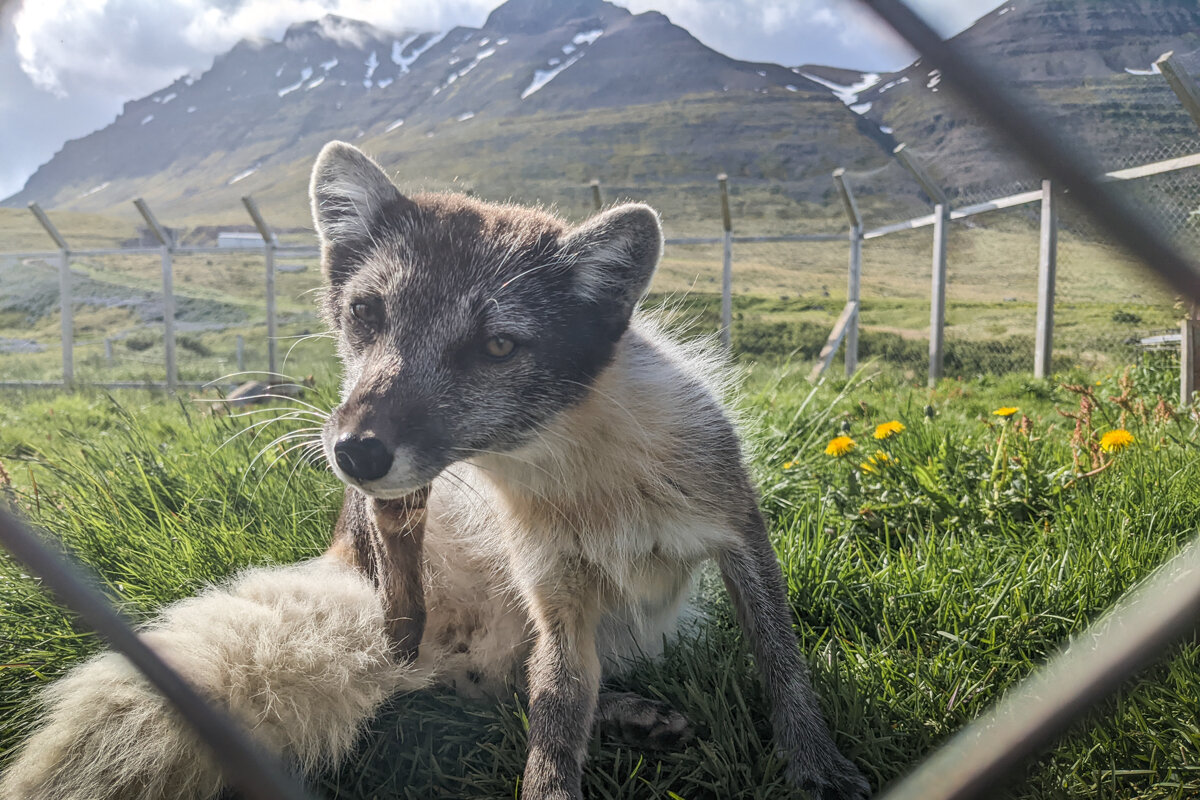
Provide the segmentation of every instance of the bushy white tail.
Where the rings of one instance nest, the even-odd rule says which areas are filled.
[[[382,605],[371,583],[353,569],[333,561],[320,559],[288,567],[250,569],[229,582],[167,607],[145,634],[146,641],[205,697],[237,718],[260,743],[306,772],[342,759],[380,704],[395,692],[419,688],[429,681],[412,666],[397,666],[389,656]],[[208,751],[173,709],[123,657],[109,651],[77,667],[44,692],[45,719],[0,781],[0,796],[8,800],[204,800],[218,795],[224,782]]]

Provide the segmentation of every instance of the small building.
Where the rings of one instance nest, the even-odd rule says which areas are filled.
[[[257,232],[219,231],[217,238],[218,248],[245,249],[249,248],[260,249],[264,246],[263,239]]]

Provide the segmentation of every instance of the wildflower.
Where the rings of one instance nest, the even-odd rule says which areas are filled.
[[[891,458],[885,451],[879,450],[866,461],[860,464],[860,468],[867,473],[876,473],[880,467],[884,467],[892,462]]]
[[[788,461],[783,464],[783,470],[790,470],[795,466],[795,462],[791,461]]]
[[[1106,433],[1101,437],[1100,444],[1100,448],[1107,453],[1114,453],[1119,452],[1128,446],[1135,444],[1136,440],[1130,432],[1122,428],[1113,430]]]
[[[1020,410],[1018,407],[1001,407],[992,412],[993,415],[1007,418],[1012,416]]]
[[[824,454],[836,457],[842,457],[855,449],[856,445],[853,439],[848,436],[843,435],[835,438],[830,441],[824,450]]]
[[[874,437],[877,440],[885,440],[898,433],[902,432],[906,429],[904,425],[898,421],[893,420],[879,425],[875,428]]]

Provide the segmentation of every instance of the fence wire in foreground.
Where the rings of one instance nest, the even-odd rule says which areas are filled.
[[[201,698],[184,679],[147,646],[129,624],[112,607],[105,597],[85,581],[79,569],[51,550],[13,516],[0,509],[0,541],[16,560],[42,579],[48,589],[130,661],[175,708],[212,752],[221,767],[225,780],[250,800],[311,800],[311,796],[289,777],[275,760],[252,742],[237,723]]]
[[[1018,768],[1138,670],[1164,654],[1167,645],[1194,629],[1200,609],[1200,542],[1194,542],[1045,667],[1019,685],[989,713],[966,728],[887,794],[891,798],[969,798],[995,790],[998,781],[1012,777]],[[900,0],[862,0],[908,40],[931,63],[942,70],[943,79],[1030,160],[1067,188],[1103,228],[1161,277],[1189,297],[1200,298],[1200,273],[1129,203],[1090,176],[1098,171],[1056,140],[1040,123],[956,46],[943,40]],[[231,784],[250,798],[304,798],[308,796],[226,716],[210,706],[154,654],[96,590],[89,587],[80,574],[7,514],[0,510],[0,542],[67,605],[125,655],[170,700],[216,756]]]
[[[1196,540],[1076,641],[1070,647],[1015,688],[992,711],[963,730],[887,794],[888,800],[971,798],[995,792],[999,782],[1012,779],[1019,768],[1141,668],[1165,655],[1167,646],[1195,629],[1200,611],[1200,540]],[[962,101],[970,105],[1024,157],[1072,192],[1077,202],[1143,265],[1192,300],[1200,299],[1200,273],[1138,208],[1092,176],[1099,171],[1056,138],[1054,134],[952,41],[945,41],[901,0],[861,0],[910,43],[943,77]]]

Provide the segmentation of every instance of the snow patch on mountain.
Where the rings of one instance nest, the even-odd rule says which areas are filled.
[[[800,72],[802,76],[831,90],[835,96],[848,106],[857,103],[859,95],[879,83],[881,76],[876,73],[869,73],[863,74],[858,82],[850,85],[842,85],[810,73]]]
[[[237,183],[252,175],[258,171],[260,164],[256,164],[249,169],[239,173],[227,181],[227,185],[232,185]]]
[[[448,35],[449,31],[432,34],[422,45],[415,48],[406,57],[404,53],[411,44],[423,35],[419,33],[411,36],[403,42],[397,41],[393,42],[391,58],[394,63],[399,66],[402,73],[408,73],[409,67],[413,64],[428,50],[440,42]]]
[[[579,61],[585,53],[581,52],[549,70],[536,70],[531,82],[521,94],[520,98],[524,100],[538,91],[571,66]]]
[[[277,94],[281,98],[299,89],[312,77],[313,71],[312,67],[304,67],[301,71],[299,80],[295,83],[278,90]]]

